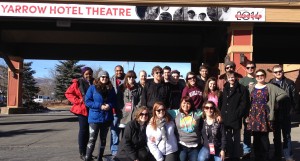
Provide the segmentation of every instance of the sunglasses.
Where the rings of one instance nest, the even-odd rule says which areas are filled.
[[[102,76],[100,77],[104,79],[105,78],[109,78],[106,76]]]
[[[248,69],[254,69],[256,67],[245,67]]]
[[[160,75],[158,74],[162,74],[162,72],[155,72],[155,74]]]
[[[140,113],[140,116],[149,116],[149,114],[147,113]]]
[[[187,78],[187,80],[190,80],[195,79],[195,76]]]
[[[225,68],[226,69],[231,69],[229,68],[233,69],[234,67],[233,66],[230,66]]]
[[[204,109],[208,109],[213,110],[214,108],[215,107],[205,106]]]
[[[282,73],[284,71],[280,70],[282,71],[275,71],[272,73],[279,74],[277,73]]]
[[[132,78],[135,79],[135,77],[133,76],[128,76],[128,78]]]
[[[165,109],[158,109],[160,110],[155,110],[160,113],[161,112],[165,112]]]
[[[256,77],[264,77],[266,75],[263,74],[261,75],[256,75]]]

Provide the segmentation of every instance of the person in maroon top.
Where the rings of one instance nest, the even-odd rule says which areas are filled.
[[[119,137],[120,130],[118,126],[119,126],[120,118],[121,111],[117,109],[120,109],[120,107],[116,107],[117,111],[113,111],[114,117],[114,119],[110,128],[111,132],[111,141],[110,145],[111,153],[114,157],[118,151]],[[115,90],[116,94],[118,94],[118,88],[124,81],[125,76],[124,69],[121,65],[117,65],[114,70],[116,74],[111,77],[111,82]]]
[[[186,87],[183,89],[182,94],[182,99],[184,96],[188,96],[192,98],[194,105],[196,109],[201,109],[201,107],[203,99],[203,92],[199,86],[198,85],[196,75],[194,72],[188,72],[186,76]]]

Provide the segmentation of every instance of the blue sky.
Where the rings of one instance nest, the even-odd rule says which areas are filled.
[[[171,67],[172,70],[176,69],[181,72],[181,76],[182,74],[184,78],[186,74],[186,73],[190,71],[191,69],[191,64],[189,63],[184,63],[178,62],[180,63],[162,62],[136,62],[116,61],[79,61],[78,65],[79,64],[82,64],[90,67],[93,69],[97,69],[100,67],[105,70],[109,72],[109,73],[111,77],[114,73],[114,67],[117,65],[123,65],[125,72],[129,71],[127,70],[132,70],[135,63],[135,70],[137,74],[141,69],[146,70],[148,76],[151,72],[152,68],[156,65],[160,65],[162,68],[167,65]],[[25,59],[24,62],[33,62],[32,66],[32,69],[36,71],[36,74],[34,74],[34,78],[35,77],[47,78],[51,76],[50,71],[55,69],[55,64],[59,64],[58,60],[45,60],[29,59]]]

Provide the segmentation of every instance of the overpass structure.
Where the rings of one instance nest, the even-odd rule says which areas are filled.
[[[22,93],[21,89],[23,59],[66,59],[114,61],[157,61],[180,62],[191,62],[192,71],[197,72],[201,63],[208,63],[217,76],[223,69],[222,64],[225,59],[234,61],[237,65],[237,72],[245,74],[245,62],[250,59],[258,63],[283,64],[291,71],[300,69],[298,65],[288,65],[292,64],[300,64],[296,57],[297,53],[300,49],[300,2],[293,0],[266,0],[262,1],[250,0],[187,0],[183,1],[173,0],[113,0],[41,0],[37,3],[29,0],[22,1],[14,1],[0,2],[0,54],[9,67],[8,76],[7,108],[3,108],[1,112],[6,113],[22,112]],[[204,22],[200,19],[200,14],[205,14]]]

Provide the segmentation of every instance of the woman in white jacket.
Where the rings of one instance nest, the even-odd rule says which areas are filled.
[[[156,161],[177,161],[178,157],[177,153],[178,149],[177,140],[175,133],[175,129],[176,127],[170,116],[167,114],[166,109],[163,103],[161,102],[156,102],[153,107],[153,116],[150,121],[149,124],[146,129],[147,140],[147,144],[151,153],[152,154]]]

